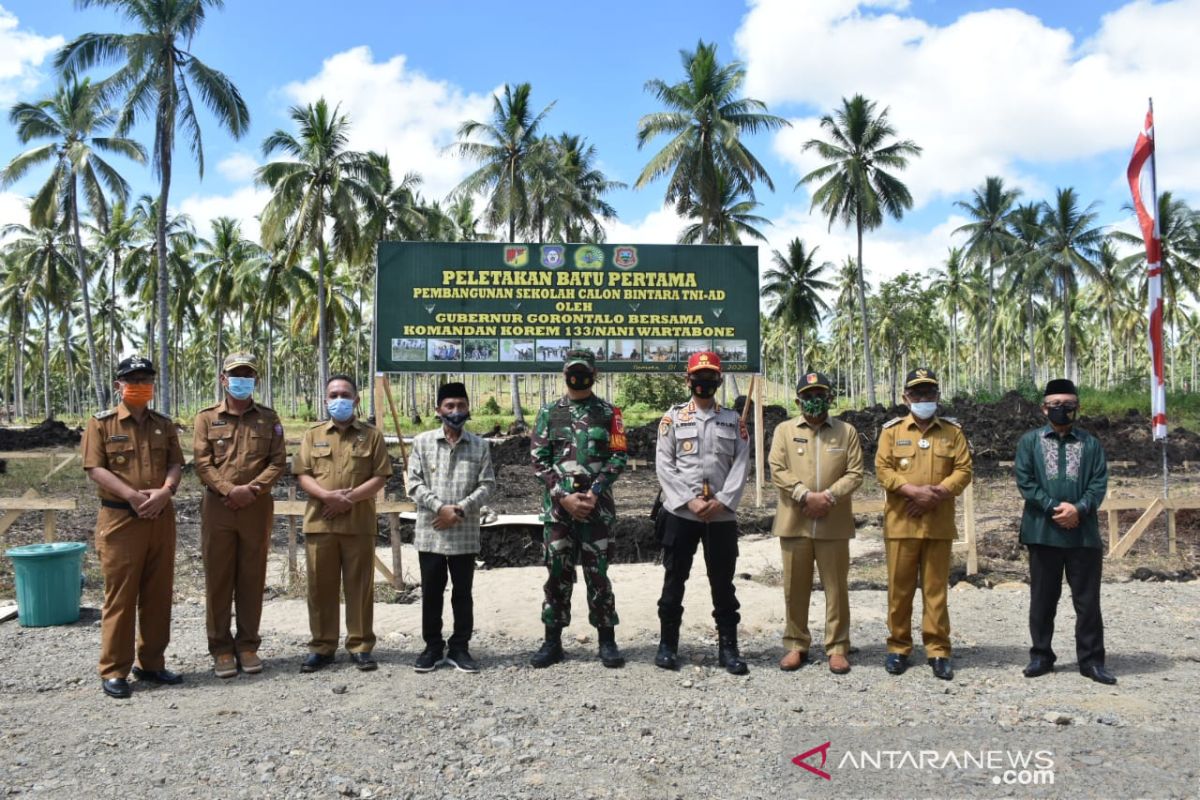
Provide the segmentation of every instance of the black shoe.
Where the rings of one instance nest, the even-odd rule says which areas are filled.
[[[370,652],[353,652],[349,654],[351,661],[359,671],[373,671],[377,669],[378,665],[372,656]]]
[[[654,662],[657,667],[669,670],[679,670],[678,659],[676,649],[665,640],[660,642]]]
[[[130,686],[127,680],[123,678],[102,679],[102,688],[105,694],[116,699],[126,699],[130,697],[132,693]]]
[[[324,667],[334,663],[335,659],[334,655],[324,655],[317,653],[311,653],[303,660],[300,670],[303,673],[313,673],[318,671]]]
[[[718,663],[730,674],[735,675],[743,675],[748,674],[748,666],[740,655],[736,633],[727,633],[719,635]]]
[[[154,670],[145,670],[135,665],[132,669],[132,675],[140,681],[145,682],[163,685],[177,685],[182,683],[184,679],[182,675],[166,669]]]
[[[538,669],[545,668],[562,661],[564,657],[564,651],[560,640],[545,639],[538,651],[531,657],[530,662],[531,666]]]
[[[927,662],[932,669],[934,676],[943,680],[952,680],[954,676],[950,658],[946,657],[929,658]]]
[[[419,673],[426,673],[434,671],[443,661],[443,650],[427,647],[418,657],[414,664],[414,670]]]
[[[1080,667],[1080,674],[1096,682],[1107,685],[1115,685],[1118,679],[1101,664],[1096,664],[1086,667]]]
[[[1023,671],[1024,678],[1035,678],[1054,671],[1054,662],[1048,659],[1040,657],[1033,657]]]
[[[888,653],[885,659],[885,669],[889,674],[896,675],[901,675],[909,668],[909,660],[907,655],[896,653]]]
[[[624,666],[625,660],[615,641],[615,629],[611,626],[597,627],[598,635],[598,657],[606,668],[619,668]]]
[[[464,647],[449,650],[444,662],[454,667],[459,671],[470,673],[475,673],[479,672],[479,667],[477,662],[473,659],[468,650]]]

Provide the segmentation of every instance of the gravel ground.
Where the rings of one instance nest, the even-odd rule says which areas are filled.
[[[265,631],[265,673],[221,682],[207,671],[202,606],[191,601],[176,605],[169,665],[188,674],[183,687],[136,688],[132,700],[120,702],[102,696],[95,670],[99,633],[97,612],[89,609],[75,625],[43,629],[0,625],[0,794],[78,797],[690,798],[700,796],[747,798],[797,796],[780,755],[785,729],[816,730],[832,725],[985,726],[999,730],[1052,731],[1068,724],[1102,733],[1119,726],[1131,740],[1157,727],[1194,723],[1200,661],[1196,623],[1200,617],[1200,584],[1117,583],[1104,585],[1109,663],[1121,683],[1105,688],[1076,674],[1069,635],[1059,637],[1060,672],[1030,682],[1019,675],[1027,654],[1027,593],[1015,587],[985,590],[962,583],[951,595],[957,677],[953,683],[937,682],[923,665],[898,678],[882,671],[884,592],[852,592],[854,670],[844,677],[830,675],[817,648],[816,662],[791,675],[777,670],[778,636],[751,632],[742,638],[752,672],[745,678],[730,677],[715,665],[713,641],[684,636],[685,670],[671,675],[652,666],[655,640],[643,623],[634,639],[621,639],[631,663],[623,670],[605,670],[593,657],[594,644],[570,640],[567,662],[539,672],[524,664],[537,639],[481,630],[472,647],[485,669],[475,676],[446,669],[419,676],[409,667],[419,648],[413,631],[380,630],[379,671],[358,674],[340,652],[338,665],[312,676],[297,673],[305,638]],[[1131,797],[1146,794],[1134,785],[1055,789],[1039,796]],[[1065,599],[1059,617],[1059,632],[1072,631],[1073,613]],[[1197,763],[1174,764],[1197,787]],[[622,609],[644,623],[654,609]],[[814,618],[824,619],[820,599],[814,599]],[[880,795],[904,796],[894,785]]]

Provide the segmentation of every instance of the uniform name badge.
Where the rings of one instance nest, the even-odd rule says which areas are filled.
[[[929,449],[930,445],[930,441],[922,437],[917,444],[919,448],[924,449]]]

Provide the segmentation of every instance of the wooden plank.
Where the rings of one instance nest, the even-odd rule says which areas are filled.
[[[1119,517],[1117,509],[1107,508],[1109,543],[1110,552],[1114,549],[1118,541],[1119,535]]]
[[[757,375],[752,378],[754,390],[751,394],[754,399],[754,420],[755,438],[754,445],[755,467],[755,489],[756,507],[762,508],[764,504],[762,492],[765,474],[764,442],[763,381],[762,376]]]
[[[402,543],[399,526],[399,515],[395,513],[388,513],[388,519],[392,551],[393,587],[399,590],[404,588],[402,557]]]
[[[296,515],[287,515],[288,529],[288,589],[294,588],[295,584],[298,579]],[[295,503],[296,488],[293,484],[288,490],[288,500]]]
[[[3,536],[7,531],[23,513],[24,509],[13,509],[6,511],[0,519],[0,536]],[[35,489],[31,488],[26,490],[21,500],[31,500],[38,497],[38,493]]]
[[[978,573],[978,561],[975,516],[975,504],[974,481],[968,484],[964,496],[963,510],[964,518],[964,524],[967,548],[967,554],[966,575],[974,575]]]
[[[1177,555],[1176,520],[1176,509],[1172,507],[1167,509],[1168,539],[1168,555]]]
[[[47,543],[52,543],[56,541],[56,511],[47,509],[44,513],[44,541]]]
[[[1130,529],[1109,552],[1109,558],[1121,558],[1128,552],[1136,541],[1148,528],[1158,514],[1163,511],[1164,505],[1161,498],[1155,498],[1146,509],[1146,510]]]
[[[387,583],[394,585],[395,581],[395,576],[392,572],[377,554],[374,557],[375,567],[384,577]]]
[[[63,458],[63,460],[49,471],[42,480],[42,483],[46,483],[52,476],[56,474],[79,457],[79,453],[72,453]]]
[[[26,496],[19,498],[0,498],[0,509],[7,511],[69,511],[76,510],[77,506],[76,500],[72,498],[41,497],[36,494],[29,496],[27,491]]]
[[[0,623],[7,622],[18,617],[18,608],[15,604],[2,607],[0,607]]]

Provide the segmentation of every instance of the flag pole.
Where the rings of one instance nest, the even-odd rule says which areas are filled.
[[[1156,146],[1157,132],[1155,123],[1155,142],[1154,153],[1150,160],[1150,175],[1152,199],[1154,212],[1155,228],[1159,228],[1159,213],[1157,189],[1156,162],[1157,150]],[[1161,441],[1161,450],[1163,494],[1165,500],[1169,495],[1169,477],[1167,443],[1167,439],[1165,436]],[[1153,115],[1153,98],[1148,97],[1148,108],[1151,115]],[[1166,357],[1164,342],[1163,362],[1165,366]],[[1162,301],[1164,305],[1164,318],[1166,298],[1164,295]],[[1165,269],[1165,262],[1159,267]]]

